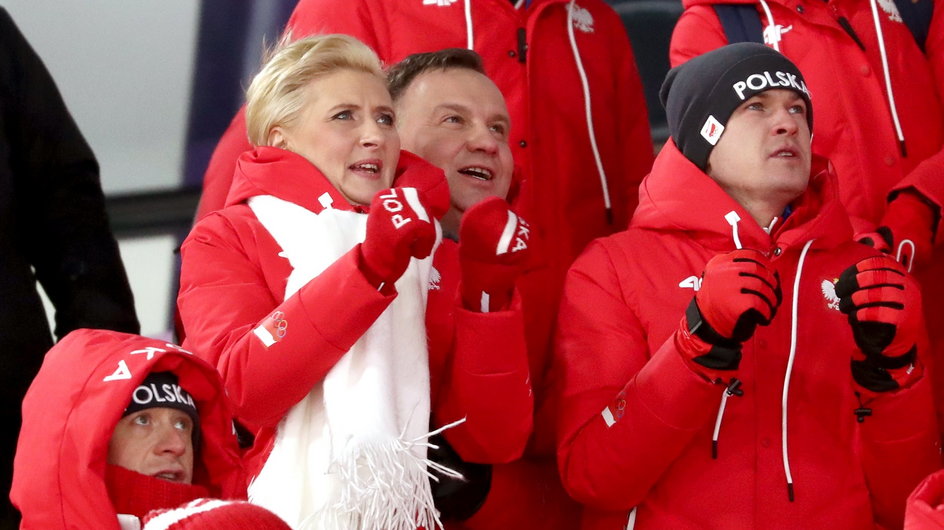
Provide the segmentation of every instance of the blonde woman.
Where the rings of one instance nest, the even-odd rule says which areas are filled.
[[[201,220],[182,246],[183,266],[178,303],[188,345],[219,368],[241,423],[256,436],[247,458],[250,500],[270,508],[296,528],[431,528],[440,525],[427,481],[426,435],[465,418],[465,422],[446,431],[446,437],[465,460],[486,463],[512,460],[520,454],[530,433],[532,402],[520,312],[512,281],[494,282],[495,270],[519,267],[527,253],[527,225],[500,203],[489,201],[467,212],[460,229],[461,245],[442,239],[437,220],[448,207],[448,189],[441,171],[400,149],[392,106],[377,56],[358,40],[337,34],[305,38],[276,50],[247,90],[247,126],[254,149],[240,156],[226,208]],[[462,307],[470,289],[478,295],[478,307]],[[498,308],[488,300],[510,300]]]

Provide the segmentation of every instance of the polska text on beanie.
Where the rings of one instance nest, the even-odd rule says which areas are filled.
[[[759,93],[773,89],[791,89],[805,100],[807,107],[807,121],[812,132],[812,106],[808,89],[798,68],[778,51],[758,43],[737,43],[722,47],[693,58],[669,71],[660,91],[660,98],[665,108],[670,135],[683,155],[704,171],[711,151],[720,138],[731,115],[741,104]]]
[[[123,414],[125,416],[148,408],[163,407],[177,409],[187,413],[193,421],[195,426],[198,425],[199,415],[194,401],[191,395],[179,385],[177,376],[171,372],[152,372],[146,378],[132,393],[131,399]]]

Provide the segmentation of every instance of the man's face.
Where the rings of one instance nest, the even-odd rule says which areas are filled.
[[[475,71],[463,68],[452,68],[447,70],[430,70],[419,75],[409,85],[395,104],[402,147],[444,170],[450,187],[451,207],[444,224],[457,221],[466,210],[483,199],[493,196],[507,198],[513,171],[513,159],[508,142],[510,119],[502,94],[489,78]]]
[[[152,407],[127,415],[118,422],[109,443],[107,462],[142,474],[189,485],[192,481],[194,457],[193,438],[194,425],[190,415],[177,409],[162,407]]]
[[[811,162],[810,132],[807,121],[806,103],[796,92],[784,89],[773,89],[761,93],[749,99],[734,111],[719,141],[710,154],[706,172],[730,195],[749,211],[754,212],[756,207],[773,210],[777,216],[794,199],[803,193],[808,184]]]

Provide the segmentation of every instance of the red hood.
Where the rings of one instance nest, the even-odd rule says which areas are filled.
[[[273,147],[259,147],[244,153],[238,158],[231,188],[226,201],[226,206],[242,203],[252,196],[271,195],[303,207],[315,213],[320,213],[325,207],[320,198],[326,194],[331,198],[330,204],[335,209],[351,211],[366,211],[366,207],[351,205],[317,168],[302,156],[289,151]],[[401,151],[394,181],[394,186],[408,186],[417,188],[423,195],[425,204],[437,218],[442,218],[449,206],[448,186],[443,171],[409,152]]]
[[[639,205],[631,222],[631,226],[671,232],[687,232],[688,236],[719,252],[726,252],[735,249],[732,226],[724,217],[733,210],[739,216],[738,231],[739,239],[744,247],[765,250],[777,245],[790,248],[816,238],[818,248],[835,246],[852,239],[852,229],[845,211],[839,202],[836,180],[826,159],[814,156],[812,174],[807,191],[793,203],[793,213],[770,236],[757,224],[744,208],[719,187],[714,181],[683,156],[670,139],[655,160],[652,171],[640,185]]]
[[[233,428],[231,407],[225,399],[222,382],[215,369],[194,355],[161,341],[112,331],[81,329],[69,334],[49,351],[23,402],[23,422],[15,458],[11,499],[23,514],[22,529],[55,529],[76,528],[119,529],[118,522],[105,485],[107,448],[114,428],[128,403],[133,390],[151,371],[172,371],[195,400],[200,415],[201,443],[194,467],[194,484],[207,488],[213,497],[240,497],[245,490]]]

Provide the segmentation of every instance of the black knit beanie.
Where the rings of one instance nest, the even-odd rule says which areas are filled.
[[[189,415],[193,421],[196,433],[199,419],[198,411],[191,395],[179,385],[177,376],[171,372],[152,372],[146,378],[132,393],[131,400],[123,414],[125,416],[148,408],[163,407],[181,410]]]
[[[809,93],[799,69],[781,53],[762,44],[746,42],[727,45],[696,57],[670,70],[661,88],[660,99],[665,108],[670,135],[683,155],[704,171],[711,151],[718,141],[730,116],[744,102],[759,93],[773,89],[787,89],[795,91],[805,100],[807,107],[807,121],[812,132],[812,106]]]

